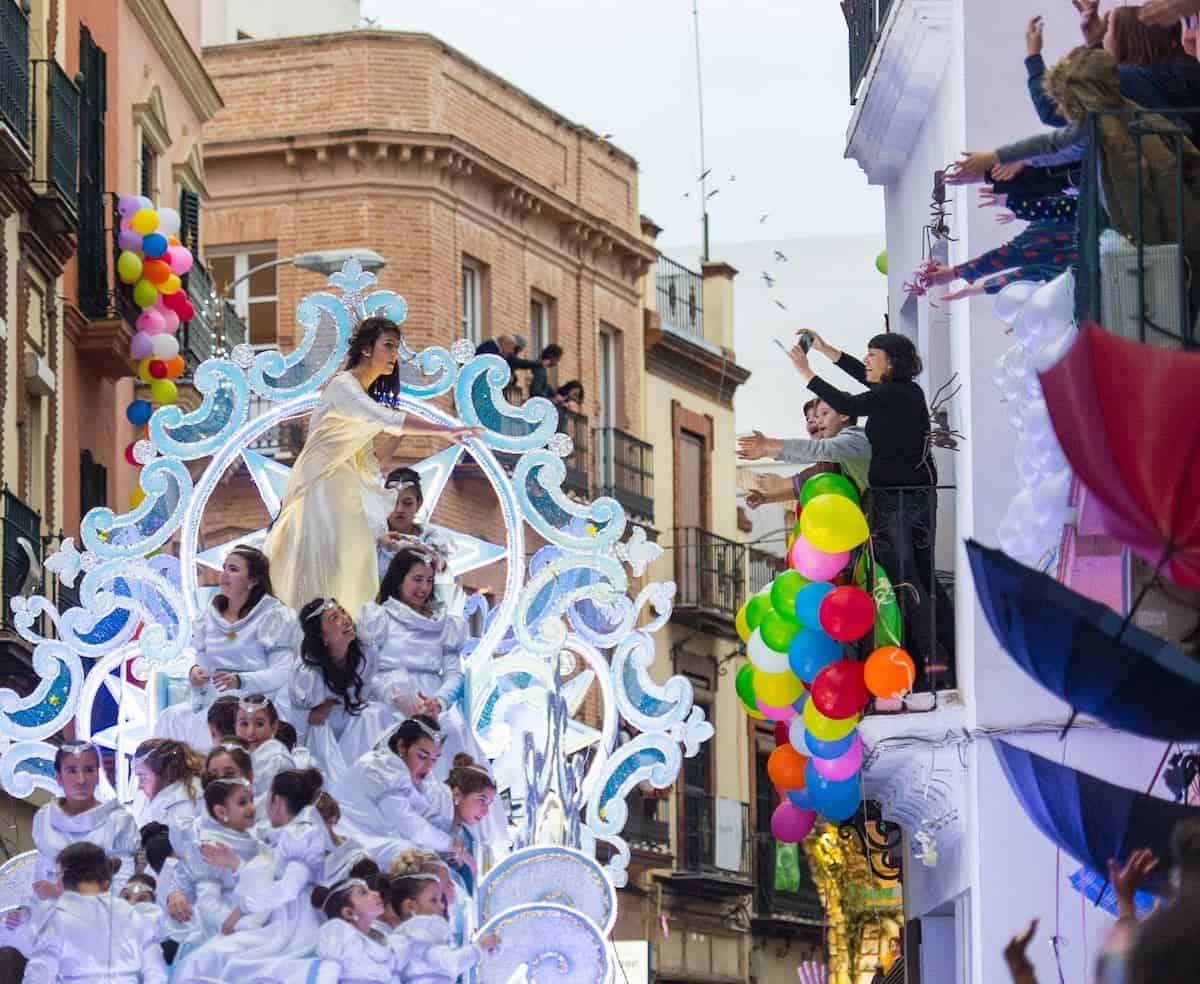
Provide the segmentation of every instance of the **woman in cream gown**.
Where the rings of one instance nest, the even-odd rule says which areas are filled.
[[[376,538],[367,517],[380,510],[374,499],[386,495],[372,445],[379,434],[428,433],[455,439],[476,433],[473,428],[454,428],[412,419],[377,402],[400,392],[399,361],[400,329],[384,317],[369,317],[360,324],[350,342],[346,369],[332,377],[310,419],[309,434],[292,470],[280,512],[270,530],[263,550],[270,559],[275,595],[287,605],[297,610],[316,597],[336,598],[355,619],[362,604],[373,600],[378,589]]]

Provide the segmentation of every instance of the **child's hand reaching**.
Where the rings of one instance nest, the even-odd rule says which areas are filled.
[[[476,941],[488,954],[493,954],[499,949],[501,940],[499,934],[494,932],[478,937]]]

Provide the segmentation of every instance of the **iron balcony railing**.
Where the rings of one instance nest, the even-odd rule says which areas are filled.
[[[79,88],[55,60],[49,63],[49,88],[48,181],[50,186],[74,213],[78,211],[78,197],[79,106],[80,102]]]
[[[700,528],[692,527],[674,528],[674,560],[676,589],[675,611],[701,610],[727,621],[733,620],[746,598],[746,546]]]
[[[880,30],[887,16],[892,0],[844,0],[843,9],[847,23],[849,39],[849,82],[850,104],[856,104],[857,90],[869,64],[879,38]]]
[[[770,832],[759,832],[755,836],[755,899],[754,912],[761,917],[773,917],[821,926],[824,915],[824,909],[802,847],[798,845],[799,859],[798,885],[794,890],[778,886],[777,869],[778,853],[782,845]]]
[[[749,569],[749,595],[756,594],[768,587],[773,581],[776,576],[787,568],[787,563],[785,558],[751,547],[748,549]]]
[[[279,459],[292,459],[298,454],[307,436],[307,423],[305,419],[293,418],[273,426],[251,442],[248,447],[262,455]],[[255,419],[278,407],[279,403],[256,395],[251,395],[248,408],[248,419]]]
[[[215,355],[227,358],[235,346],[245,343],[249,337],[246,323],[240,318],[231,302],[219,295],[206,268],[199,258],[195,258],[191,269],[186,276],[184,286],[195,313],[194,317],[180,329],[180,342],[185,361],[185,376],[191,377],[201,362]]]
[[[1200,132],[1200,109],[1173,110],[1169,118],[1142,110],[1092,114],[1087,121],[1089,138],[1082,166],[1079,203],[1079,274],[1076,287],[1076,315],[1080,321],[1093,321],[1119,336],[1163,348],[1196,349],[1200,336],[1196,323],[1200,308],[1200,220],[1193,205],[1198,189],[1192,183],[1194,149],[1191,143]],[[1113,222],[1102,201],[1100,120],[1114,116],[1128,132],[1135,147],[1133,188],[1123,181],[1115,190],[1118,199],[1109,205],[1124,218]]]
[[[652,522],[654,517],[653,482],[653,446],[616,428],[597,428],[594,433],[597,462],[597,478],[600,494],[614,497],[629,512],[644,520]]]
[[[684,787],[681,796],[681,822],[678,829],[679,847],[678,868],[686,872],[720,874],[748,879],[752,874],[751,839],[748,803],[732,803],[731,807],[737,815],[737,829],[720,830],[720,817],[717,797],[707,791]]]
[[[26,594],[41,594],[42,580],[38,575],[44,555],[40,515],[8,488],[4,487],[0,496],[3,500],[2,533],[0,540],[2,547],[2,572],[0,576],[0,599],[4,606],[0,622],[9,629],[14,628],[14,618],[11,606],[11,600],[24,590]]]
[[[559,431],[570,437],[573,442],[573,450],[564,460],[566,475],[563,484],[563,490],[587,497],[590,493],[591,458],[590,454],[591,432],[588,417],[565,409],[559,409]]]
[[[670,831],[667,799],[660,796],[647,796],[636,790],[627,797],[628,819],[622,834],[631,846],[659,853],[669,853]]]
[[[658,313],[662,324],[675,332],[699,338],[704,338],[703,311],[703,279],[701,275],[661,255],[658,259],[656,284],[657,288]]]
[[[28,16],[14,0],[3,0],[0,4],[0,124],[7,128],[27,153],[30,142],[30,73]]]

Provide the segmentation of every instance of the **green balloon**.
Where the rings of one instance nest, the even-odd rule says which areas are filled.
[[[749,663],[745,663],[737,672],[735,679],[735,690],[741,702],[749,708],[757,710],[754,686],[754,667]]]
[[[877,256],[875,262],[876,269],[882,274],[887,275],[888,271],[888,254],[886,250],[883,250]]]
[[[827,494],[841,495],[849,499],[856,505],[861,505],[858,489],[852,481],[839,474],[831,473],[823,473],[812,477],[805,482],[801,490],[801,504],[806,505],[813,499],[820,495]]]
[[[771,586],[770,597],[774,610],[786,620],[795,623],[799,623],[795,613],[795,598],[797,593],[810,582],[796,570],[786,570],[777,575]]]
[[[762,592],[753,596],[744,607],[746,623],[752,631],[758,628],[764,617],[772,608],[769,592]]]
[[[875,646],[893,645],[903,647],[903,617],[891,582],[883,566],[875,562],[873,591],[867,577],[868,555],[864,551],[859,557],[855,567],[855,583],[874,597],[876,603]]]
[[[771,649],[780,653],[786,653],[793,638],[800,629],[800,623],[794,618],[790,620],[785,618],[772,608],[763,618],[758,630],[764,643]]]

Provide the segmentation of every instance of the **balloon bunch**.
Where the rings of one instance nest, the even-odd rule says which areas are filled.
[[[181,324],[190,320],[196,314],[182,287],[181,278],[188,273],[194,262],[191,251],[177,239],[181,221],[178,211],[165,207],[156,209],[149,198],[127,195],[117,200],[120,223],[118,242],[121,250],[117,262],[117,273],[121,282],[132,287],[132,299],[140,309],[130,350],[131,357],[138,361],[137,376],[150,387],[152,399],[159,404],[173,404],[177,395],[176,379],[183,374],[185,366],[176,333]]]
[[[846,657],[842,646],[864,638],[882,617],[871,594],[855,584],[833,582],[849,565],[850,551],[864,543],[869,533],[854,484],[838,474],[821,474],[807,480],[801,491],[801,510],[788,555],[788,568],[776,576],[769,588],[749,599],[736,616],[736,626],[750,659],[736,674],[735,689],[748,715],[775,722],[776,747],[769,758],[766,770],[781,799],[771,818],[774,837],[789,844],[804,839],[813,828],[819,814],[834,822],[853,817],[861,801],[859,775],[865,749],[856,728],[870,697],[899,697],[910,689],[916,676],[912,659],[896,645],[876,649],[865,663]]]

